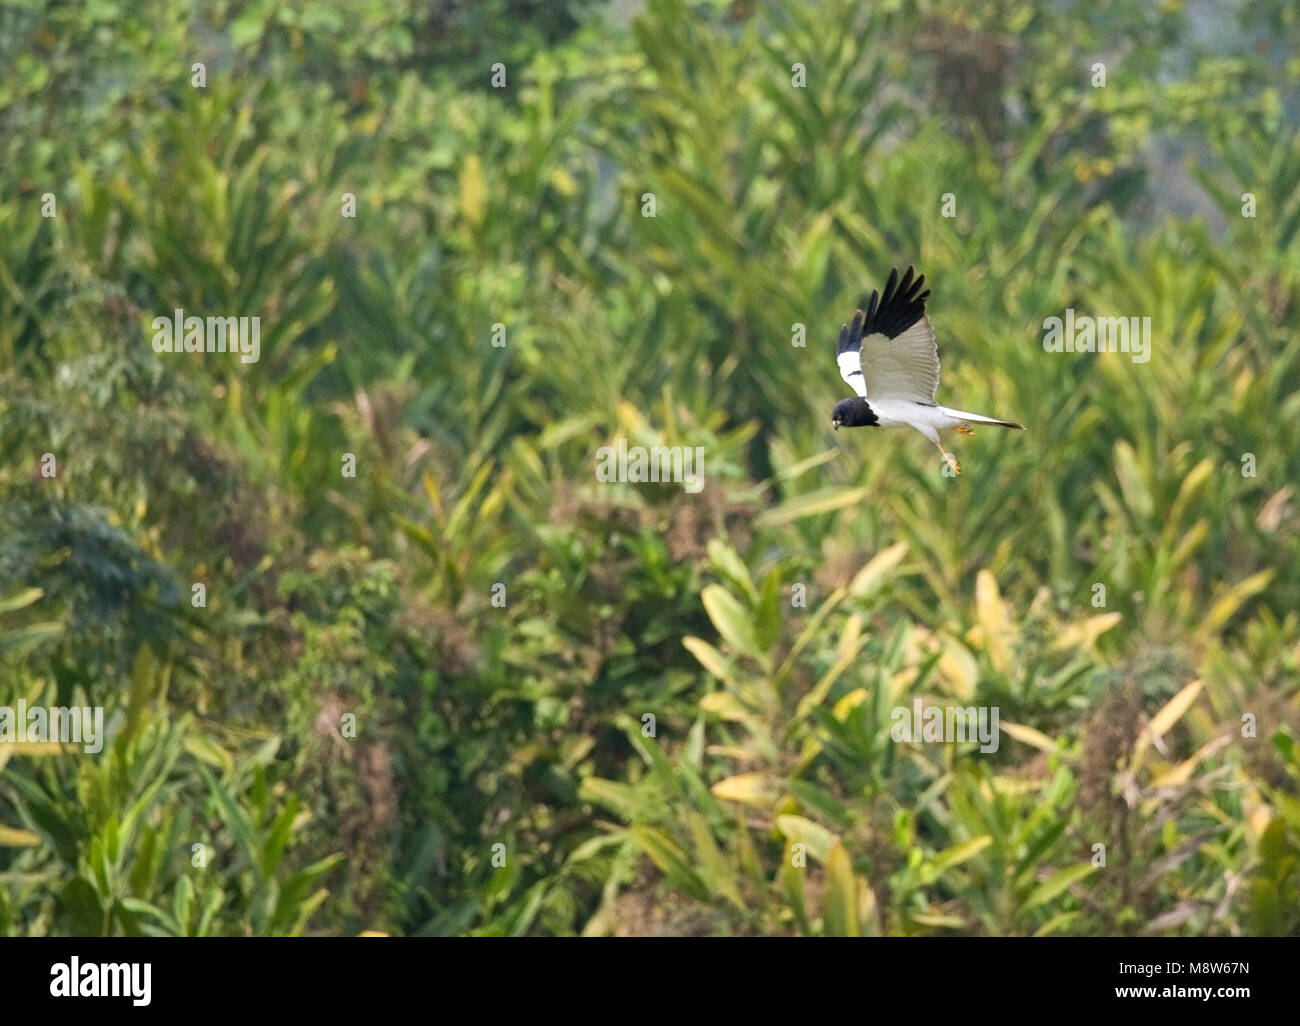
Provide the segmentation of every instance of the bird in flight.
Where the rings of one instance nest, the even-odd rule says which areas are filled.
[[[925,275],[913,279],[914,269],[910,265],[900,281],[897,269],[892,269],[882,297],[874,289],[865,311],[857,309],[850,325],[842,325],[837,346],[837,360],[842,377],[858,395],[838,401],[832,412],[832,427],[913,427],[939,448],[944,460],[955,475],[961,472],[955,457],[944,449],[938,431],[952,427],[962,434],[973,434],[972,424],[984,424],[1024,430],[1019,424],[940,406],[935,400],[940,368],[933,326],[925,311],[925,302],[931,291],[920,292]]]

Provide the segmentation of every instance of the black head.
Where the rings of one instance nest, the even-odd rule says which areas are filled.
[[[837,429],[842,426],[846,427],[873,426],[878,424],[878,418],[865,399],[857,397],[840,400],[835,406],[832,415],[832,426]]]

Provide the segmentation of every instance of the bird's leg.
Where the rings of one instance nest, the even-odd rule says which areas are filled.
[[[974,435],[974,429],[964,424],[955,425],[955,429],[959,434],[966,435]]]
[[[953,472],[954,476],[960,476],[961,471],[958,463],[954,456],[944,449],[941,442],[935,442],[936,446],[939,450],[945,462]]]

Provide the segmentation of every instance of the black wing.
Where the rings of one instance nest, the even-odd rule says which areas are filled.
[[[901,280],[896,268],[892,268],[882,296],[874,289],[865,309],[856,311],[850,328],[842,330],[837,355],[847,350],[859,349],[862,337],[880,333],[890,339],[897,337],[917,322],[925,313],[925,301],[932,294],[930,290],[920,291],[925,280],[924,274],[914,279],[914,267],[909,265]]]
[[[842,325],[837,346],[837,361],[842,377],[861,396],[866,397],[869,391],[881,397],[895,396],[932,404],[938,381],[938,360],[933,331],[925,312],[925,302],[931,290],[921,291],[925,275],[914,278],[914,268],[910,265],[900,280],[897,268],[892,268],[882,296],[874,290],[864,309],[856,310],[851,325]],[[863,341],[874,336],[877,340],[871,347],[870,360],[863,352]],[[886,345],[886,340],[899,339],[897,346]]]

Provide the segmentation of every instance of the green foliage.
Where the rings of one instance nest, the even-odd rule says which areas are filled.
[[[1300,195],[1294,5],[1269,1],[1218,14],[1214,49],[1183,4],[794,3],[586,3],[141,3],[19,4],[0,10],[0,584],[0,704],[102,708],[103,747],[0,741],[0,932],[31,935],[526,934],[1290,934],[1300,933],[1300,522],[1293,483],[1300,468]],[[828,432],[827,410],[845,392],[831,360],[837,326],[895,264],[927,274],[950,403],[1023,421],[1026,433],[985,430],[959,444],[964,476],[943,477],[932,448],[905,433]],[[153,352],[151,322],[174,311],[262,317],[261,359]],[[1065,312],[1152,318],[1151,359],[1045,352],[1042,322]],[[915,703],[999,708],[999,747],[895,741],[895,710]],[[703,488],[599,481],[597,451],[619,443],[701,449]]]

